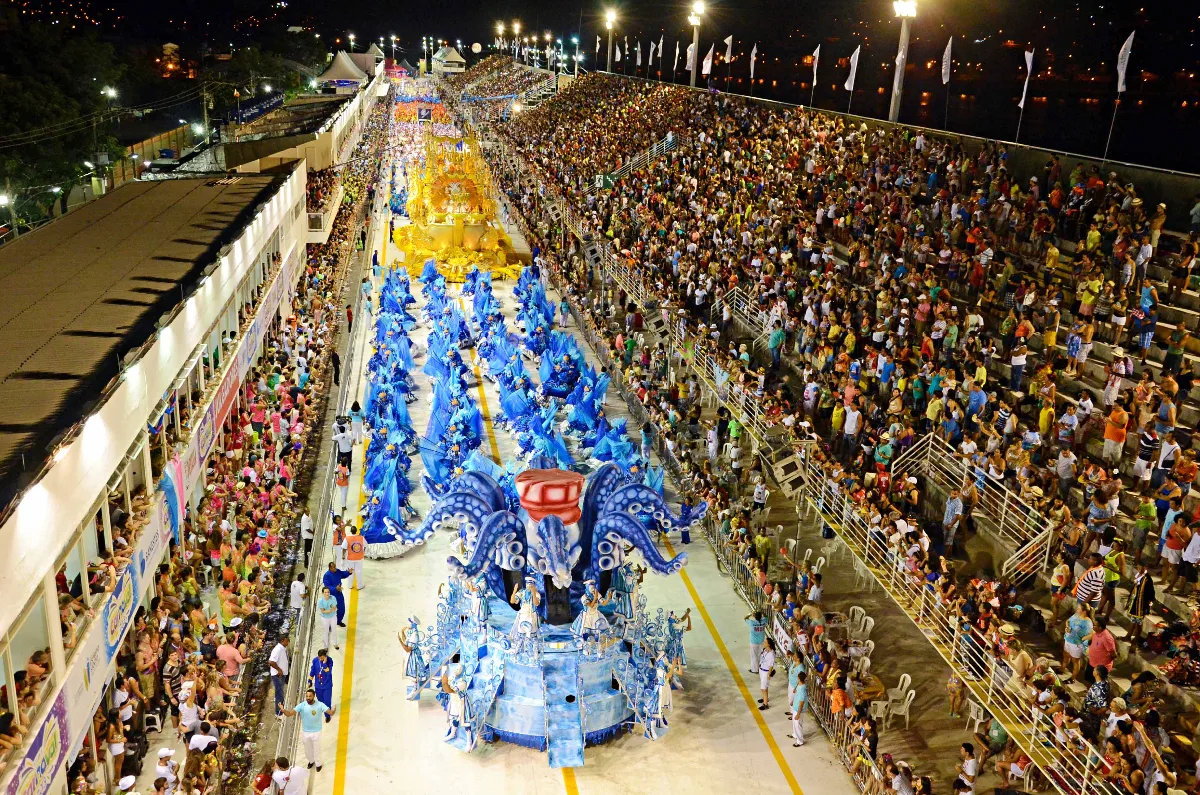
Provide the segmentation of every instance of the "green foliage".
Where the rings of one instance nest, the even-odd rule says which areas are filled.
[[[24,22],[12,12],[6,18],[5,46],[0,48],[0,142],[0,191],[7,179],[17,200],[17,215],[34,220],[47,214],[56,197],[48,188],[60,187],[66,194],[88,170],[83,161],[93,160],[97,151],[119,152],[116,142],[106,133],[106,120],[97,116],[94,128],[88,118],[107,109],[109,100],[101,93],[105,86],[116,86],[125,71],[116,61],[112,47],[98,40],[93,34],[39,23]],[[26,136],[15,142],[10,136]]]

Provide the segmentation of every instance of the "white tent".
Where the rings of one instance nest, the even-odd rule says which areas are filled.
[[[317,82],[346,81],[362,81],[367,79],[367,74],[354,63],[346,51],[339,51],[334,57],[329,67],[317,78]]]
[[[452,73],[460,73],[466,70],[466,61],[459,53],[455,47],[446,47],[442,47],[434,54],[433,59],[432,69],[435,74]]]
[[[381,49],[373,42],[370,47],[366,52],[368,54],[380,59],[387,58]]]

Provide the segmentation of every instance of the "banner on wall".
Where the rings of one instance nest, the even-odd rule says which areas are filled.
[[[52,705],[45,721],[33,739],[28,750],[15,771],[7,789],[7,795],[47,795],[56,775],[66,760],[69,732],[65,689],[60,691]]]
[[[199,419],[188,448],[182,456],[186,496],[200,480],[203,464],[214,447],[221,427],[234,403],[239,389],[257,356],[262,343],[278,312],[290,301],[297,272],[297,257],[287,260],[271,285],[254,319],[244,334],[222,379],[209,405]]]
[[[786,654],[792,650],[792,640],[788,632],[785,624],[781,619],[779,614],[775,614],[772,629],[776,645],[780,652]]]
[[[148,524],[140,537],[130,565],[123,569],[112,592],[98,613],[96,622],[88,629],[68,670],[62,692],[65,696],[70,732],[68,747],[77,751],[81,746],[83,737],[91,726],[92,717],[102,698],[109,671],[123,640],[133,624],[137,609],[154,577],[154,573],[165,558],[171,535],[166,495],[156,491],[156,501],[151,509]]]

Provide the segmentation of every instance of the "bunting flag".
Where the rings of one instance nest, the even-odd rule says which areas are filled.
[[[601,38],[598,34],[596,37],[596,55],[598,56],[601,46]]]
[[[660,69],[662,64],[664,49],[664,38],[662,34],[660,34],[660,39],[658,43],[658,49],[660,65]],[[677,50],[678,48],[678,41],[677,43]]]
[[[655,53],[655,42],[651,41],[649,45],[648,59],[647,64],[648,68],[653,66],[654,57]],[[661,61],[661,55],[660,58]]]
[[[619,41],[615,45],[615,61],[619,63],[622,59],[622,53]]]
[[[944,85],[949,83],[951,75],[952,61],[952,45],[953,37],[951,36],[947,43],[942,60],[942,81]]]
[[[1031,50],[1025,52],[1025,59],[1027,67],[1027,74],[1023,89],[1021,98],[1017,106],[1023,110],[1025,103],[1027,91],[1032,71],[1032,67],[1034,52]]]
[[[711,72],[715,46],[715,44],[710,46],[710,49],[704,60],[701,74],[704,76],[708,76]]]
[[[857,68],[861,51],[861,45],[859,45],[852,54],[850,58],[850,73],[844,87],[847,91],[853,92],[855,81]]]
[[[750,77],[753,81],[755,74],[755,68],[757,53],[757,45],[755,44],[752,49],[750,61]]]
[[[680,55],[680,47],[678,39],[676,45],[675,55],[673,67],[673,71],[677,70],[677,66]]]
[[[1118,78],[1118,94],[1122,93],[1126,91],[1126,73],[1135,33],[1131,32],[1121,48],[1119,53],[1117,62]]]
[[[693,44],[689,44],[686,55],[686,70],[694,73],[696,66],[696,54],[695,50],[696,46],[693,42]]]
[[[636,44],[636,66],[641,67],[642,63],[642,54],[639,40]]]
[[[730,62],[732,58],[732,54],[733,36],[731,35],[724,40],[727,46],[725,57],[726,63]]]
[[[813,84],[815,88],[817,82],[818,66],[821,46],[819,44],[813,52]]]

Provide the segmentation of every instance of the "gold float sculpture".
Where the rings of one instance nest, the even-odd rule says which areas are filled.
[[[435,258],[439,272],[450,282],[462,282],[473,267],[492,274],[496,278],[517,278],[521,265],[513,253],[512,243],[496,216],[493,179],[476,141],[472,138],[443,136],[426,133],[424,166],[416,159],[405,164],[405,175],[409,189],[406,207],[411,224],[394,229],[393,241],[404,254],[403,261],[412,278],[419,277],[428,259]]]

